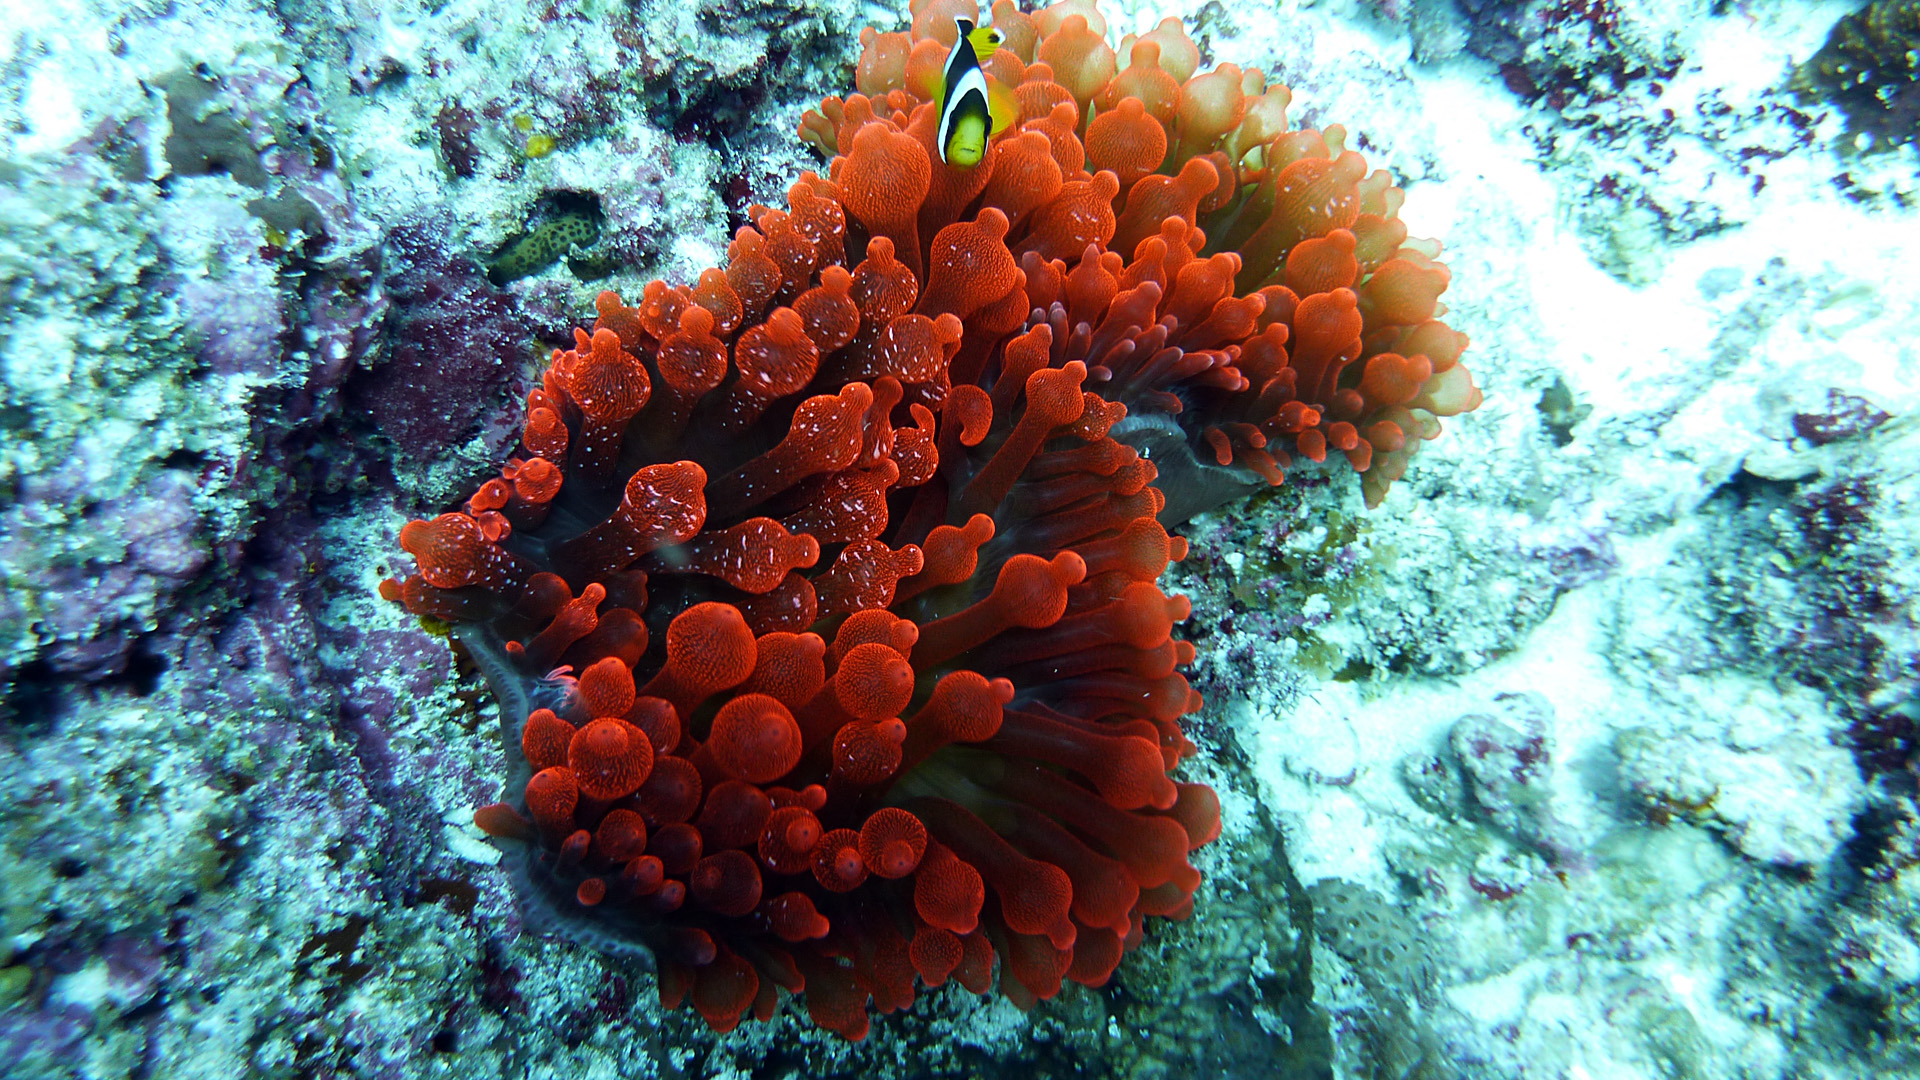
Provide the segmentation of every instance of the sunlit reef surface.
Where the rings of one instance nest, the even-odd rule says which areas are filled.
[[[1920,1061],[1920,812],[1915,803],[1916,370],[1915,179],[1911,4],[1406,3],[1114,7],[1109,38],[1183,17],[1206,62],[1257,67],[1293,88],[1293,126],[1345,125],[1349,146],[1396,178],[1410,234],[1445,241],[1448,314],[1486,400],[1427,445],[1373,510],[1351,468],[1295,464],[1285,485],[1178,527],[1192,549],[1159,583],[1191,600],[1189,680],[1205,700],[1176,777],[1219,792],[1223,835],[1192,855],[1203,881],[1185,921],[1156,921],[1102,988],[1073,985],[1029,1011],[949,984],[850,1043],[805,1023],[800,1008],[717,1037],[694,1011],[663,1011],[648,961],[525,927],[508,856],[471,823],[519,767],[481,673],[376,587],[413,569],[395,543],[403,522],[454,509],[515,450],[535,373],[593,317],[595,296],[724,265],[733,232],[823,159],[795,134],[802,109],[851,88],[862,26],[906,30],[906,13],[860,4],[173,4],[165,13],[55,1],[10,9],[1,54],[0,276],[0,675],[4,754],[0,1055],[9,1076],[826,1075],[1653,1077],[1914,1075]]]

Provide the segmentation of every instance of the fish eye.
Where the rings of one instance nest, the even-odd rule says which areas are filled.
[[[990,29],[988,32],[988,41],[996,46],[1004,42],[1004,35],[996,29]]]

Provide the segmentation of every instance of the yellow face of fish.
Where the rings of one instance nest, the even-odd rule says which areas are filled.
[[[978,164],[984,156],[987,142],[987,118],[984,112],[969,111],[954,118],[949,129],[943,152],[944,161],[951,166],[969,168]]]

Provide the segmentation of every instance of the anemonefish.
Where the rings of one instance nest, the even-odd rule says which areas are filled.
[[[977,27],[968,19],[955,17],[959,35],[946,61],[942,78],[940,114],[937,142],[943,162],[953,167],[972,168],[983,159],[989,137],[1006,129],[1018,116],[1018,104],[1010,90],[985,75],[979,64],[992,56],[1004,39],[1004,35],[989,24]]]

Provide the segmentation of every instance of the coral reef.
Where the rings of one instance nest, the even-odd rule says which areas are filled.
[[[1837,21],[1819,51],[1795,71],[1791,83],[1805,100],[1827,99],[1846,114],[1848,128],[1860,149],[1888,148],[1913,143],[1920,135],[1920,4],[1912,0],[1877,0]]]
[[[1828,958],[1832,970],[1848,991],[1868,1003],[1886,1032],[1882,1051],[1889,1063],[1910,1069],[1920,1064],[1920,1043],[1913,1037],[1920,1032],[1920,879],[1920,824],[1911,801],[1887,807],[1886,820],[1877,827],[1883,845],[1874,863],[1867,867],[1859,890],[1833,913]]]
[[[0,760],[14,780],[0,795],[0,1059],[8,1078],[471,1075],[1061,1077],[1415,1075],[1908,1076],[1920,1067],[1920,981],[1915,980],[1920,522],[1911,326],[1919,321],[1912,146],[1855,152],[1838,103],[1785,85],[1857,3],[1463,2],[1105,7],[1109,44],[1182,14],[1203,57],[1256,66],[1294,89],[1293,126],[1349,125],[1345,145],[1396,176],[1412,231],[1448,238],[1447,322],[1472,334],[1488,398],[1368,510],[1351,466],[1291,467],[1277,489],[1237,465],[1178,477],[1217,398],[1185,399],[1160,443],[1109,431],[1153,461],[1171,515],[1238,489],[1255,494],[1177,527],[1191,548],[1156,584],[1191,599],[1189,680],[1207,704],[1178,723],[1198,749],[1173,774],[1219,794],[1221,837],[1186,857],[1200,878],[1188,920],[1156,920],[1101,988],[1073,984],[1031,1011],[949,981],[851,1043],[808,1022],[803,1007],[717,1035],[696,1011],[661,1009],[651,961],[528,926],[517,851],[471,823],[522,762],[470,653],[374,591],[403,568],[392,537],[408,518],[455,508],[517,448],[522,401],[602,288],[641,302],[648,278],[690,284],[817,159],[793,123],[857,76],[860,21],[912,34],[906,14],[834,0],[391,0],[43,1],[11,7],[0,65]],[[599,207],[599,241],[501,288],[486,281],[487,258],[573,201]],[[1547,760],[1509,788],[1533,730],[1499,699],[1536,692]],[[1475,762],[1452,738],[1491,717],[1512,731]]]
[[[1485,820],[1537,851],[1554,866],[1579,866],[1581,841],[1555,818],[1550,775],[1555,764],[1549,731],[1553,718],[1551,704],[1535,692],[1495,696],[1497,715],[1477,714],[1462,718],[1449,733],[1449,746],[1467,779],[1466,793]]]
[[[1195,656],[1169,633],[1188,608],[1152,584],[1188,547],[1164,528],[1307,459],[1339,451],[1376,503],[1444,417],[1480,403],[1459,356],[1467,341],[1436,318],[1449,273],[1395,218],[1402,194],[1330,130],[1287,129],[1288,90],[1229,64],[1206,72],[1176,19],[1113,51],[1097,8],[1072,0],[1027,16],[1003,0],[992,14],[1008,41],[988,68],[1020,101],[1020,119],[970,171],[941,164],[930,83],[965,1],[916,5],[911,33],[866,33],[854,96],[829,98],[802,120],[801,136],[833,156],[827,177],[803,173],[782,211],[755,207],[718,268],[689,287],[650,283],[632,308],[610,293],[528,396],[520,455],[455,511],[401,530],[419,572],[381,588],[414,613],[446,621],[488,677],[526,771],[475,820],[491,834],[528,842],[521,870],[528,911],[602,943],[646,948],[660,959],[663,1003],[689,1001],[718,1031],[777,1010],[780,989],[802,993],[813,1022],[856,1040],[868,1032],[867,1002],[889,1013],[951,977],[981,993],[998,958],[1001,991],[1022,1005],[1056,995],[1064,979],[1101,986],[1152,915],[1184,917],[1200,878],[1185,857],[1219,832],[1216,796],[1168,775],[1193,748],[1178,721],[1201,704],[1177,669]]]
[[[1886,149],[1915,131],[1910,4],[1880,3],[1840,17],[1848,5],[1796,7],[1711,5],[1699,0],[1382,0],[1373,5],[1422,59],[1442,60],[1463,52],[1487,61],[1529,114],[1514,120],[1554,166],[1545,173],[1563,190],[1564,208],[1581,221],[1577,234],[1595,261],[1629,284],[1646,284],[1673,247],[1766,218],[1757,198],[1769,183],[1797,183],[1796,170],[1810,165],[1865,202],[1885,198],[1909,206],[1916,192],[1915,169],[1898,155],[1848,153],[1845,160],[1776,165],[1819,142]],[[1720,60],[1733,49],[1751,53],[1749,63],[1725,66]]]
[[[507,20],[481,4],[386,5],[302,39],[300,7],[192,2],[157,11],[44,4],[21,16],[5,44],[7,165],[0,172],[0,621],[0,757],[25,781],[0,802],[9,873],[0,889],[0,1045],[7,1075],[298,1075],[432,1059],[436,1036],[457,1017],[461,1046],[481,1052],[500,1023],[468,984],[484,957],[461,910],[487,903],[467,880],[474,864],[440,818],[491,789],[493,740],[471,736],[471,697],[440,640],[399,622],[374,597],[398,498],[443,498],[502,450],[499,406],[524,387],[530,304],[489,286],[476,262],[491,215],[522,220],[545,178],[505,176],[490,107],[519,93],[504,75],[604,36],[602,21],[530,11]],[[421,178],[410,132],[455,95],[474,109],[475,177],[458,197]],[[638,154],[594,180],[626,235],[658,232],[664,162]],[[344,76],[334,44],[350,39],[402,55],[420,77],[364,94]],[[726,227],[695,146],[676,157],[702,190],[672,213],[688,243]],[[466,404],[423,413],[416,385],[438,380]],[[657,153],[643,118],[620,132]]]
[[[1285,680],[1251,680],[1242,703],[1225,693],[1237,670],[1194,680],[1211,705],[1196,734],[1251,756],[1262,801],[1289,830],[1289,860],[1316,900],[1315,1001],[1330,1011],[1339,1073],[1401,1075],[1423,1055],[1480,1076],[1527,1076],[1598,1065],[1652,1075],[1912,1070],[1915,1001],[1899,936],[1910,923],[1914,625],[1914,523],[1912,377],[1841,359],[1858,348],[1902,350],[1911,302],[1874,286],[1912,237],[1912,217],[1794,184],[1794,166],[1825,177],[1829,153],[1812,143],[1763,190],[1766,211],[1824,221],[1819,239],[1757,227],[1675,247],[1657,287],[1624,287],[1591,264],[1542,284],[1534,252],[1576,240],[1565,227],[1537,228],[1563,191],[1513,182],[1447,232],[1453,253],[1467,234],[1527,239],[1459,280],[1447,298],[1482,348],[1503,355],[1475,423],[1433,446],[1381,515],[1336,516],[1357,506],[1337,488],[1294,485],[1193,525],[1194,552],[1169,575],[1196,608],[1185,629],[1200,651],[1292,665]],[[1534,798],[1504,807],[1551,806],[1564,861],[1491,812],[1455,738],[1468,718],[1489,715],[1526,734],[1495,702],[1521,692],[1542,694],[1549,765],[1525,775]],[[1395,941],[1395,966],[1319,918],[1321,893],[1363,890],[1384,918],[1420,929]],[[1690,358],[1637,370],[1624,343],[1589,356],[1580,342],[1625,311],[1651,332],[1644,347]],[[1543,287],[1556,298],[1513,320],[1507,290]],[[1553,361],[1532,370],[1526,349],[1557,338]],[[1867,266],[1841,271],[1835,253],[1873,253]],[[1405,642],[1402,657],[1374,663],[1384,639]],[[1830,321],[1799,318],[1808,305],[1841,308]],[[1504,780],[1499,755],[1482,759],[1487,777]],[[1426,985],[1394,978],[1410,966],[1427,974]],[[1440,187],[1481,183],[1474,170]]]
[[[1627,728],[1614,740],[1622,782],[1653,820],[1664,823],[1679,818],[1703,823],[1748,857],[1764,864],[1803,868],[1824,865],[1851,835],[1865,795],[1860,773],[1846,747],[1835,745],[1830,735],[1839,725],[1823,711],[1814,695],[1801,691],[1751,691],[1731,680],[1675,689],[1675,698],[1716,696],[1735,708],[1741,730],[1736,737],[1649,726]]]
[[[322,154],[256,147],[275,123],[292,130],[313,123],[318,103],[287,73],[239,63],[221,80],[172,69],[156,77],[155,115],[102,120],[75,141],[0,182],[0,222],[10,236],[41,238],[51,249],[0,251],[1,304],[0,417],[15,447],[0,461],[0,558],[7,578],[0,602],[0,686],[116,682],[143,688],[166,667],[164,639],[193,629],[228,605],[233,558],[261,519],[256,502],[282,479],[261,461],[289,452],[288,428],[329,413],[345,376],[368,343],[368,230],[341,196],[342,180]],[[277,276],[295,259],[310,273],[311,295],[283,293]],[[0,716],[35,713],[32,690],[0,705]],[[294,322],[304,329],[297,346],[284,339]],[[162,139],[161,117],[179,119]]]
[[[511,354],[528,340],[532,327],[507,296],[490,288],[477,267],[445,247],[438,237],[449,223],[442,217],[406,224],[390,231],[383,246],[384,279],[390,304],[385,329],[387,344],[385,363],[349,383],[346,406],[367,419],[404,459],[437,460],[472,442],[471,454],[484,459],[499,454],[517,434],[510,423],[486,413],[486,404],[523,389]]]

